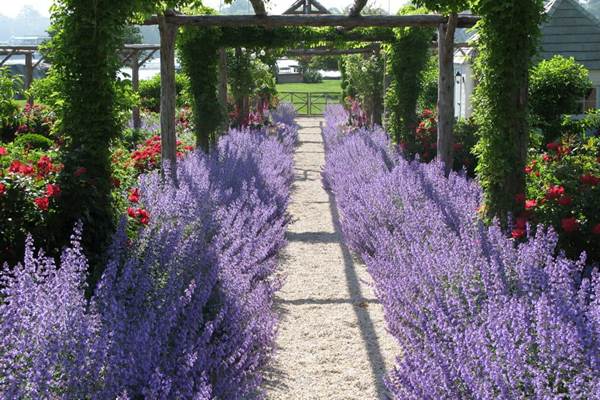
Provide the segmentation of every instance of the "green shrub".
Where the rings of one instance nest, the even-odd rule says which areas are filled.
[[[318,71],[309,69],[304,72],[303,78],[303,82],[306,83],[321,83],[323,79],[321,74]]]
[[[437,53],[430,56],[429,60],[421,78],[421,89],[418,100],[417,106],[420,111],[427,109],[433,109],[437,108],[438,86],[439,70]]]
[[[11,75],[7,67],[0,67],[0,139],[7,141],[11,139],[18,125],[18,120],[19,108],[14,99],[18,92],[15,88],[15,85],[21,82],[20,78]]]
[[[33,133],[27,133],[22,135],[17,136],[15,140],[15,144],[19,145],[25,148],[37,149],[46,150],[50,149],[53,145],[53,141],[39,134]]]
[[[41,103],[50,107],[54,110],[57,111],[62,102],[60,96],[60,86],[59,77],[53,68],[52,67],[44,78],[34,80],[28,92],[29,95],[33,97],[36,103]]]
[[[139,86],[140,103],[141,107],[158,113],[160,109],[160,75],[155,75],[153,78],[140,81]],[[176,84],[177,102],[178,108],[189,103],[189,80],[185,74],[177,73],[176,76]]]
[[[531,154],[530,162],[525,168],[527,179],[527,194],[517,199],[524,211],[520,217],[536,224],[540,223],[549,226],[553,226],[559,234],[559,247],[567,252],[570,257],[577,258],[585,249],[589,261],[600,261],[600,139],[593,137],[584,139],[578,136],[566,135],[558,141],[549,143],[545,151]]]
[[[562,131],[561,126],[561,117],[565,114],[575,114],[580,112],[578,102],[588,93],[592,86],[589,76],[589,71],[582,65],[577,63],[574,58],[567,58],[556,54],[552,59],[542,61],[532,68],[530,75],[530,81],[529,90],[531,110],[534,122],[544,133],[547,142],[553,141],[559,137]]]

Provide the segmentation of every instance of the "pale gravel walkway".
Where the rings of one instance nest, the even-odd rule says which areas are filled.
[[[269,400],[367,400],[388,398],[382,379],[385,373],[393,364],[394,358],[399,352],[394,340],[386,331],[382,308],[373,295],[370,278],[364,266],[353,260],[347,248],[342,244],[334,200],[322,187],[321,168],[324,163],[324,150],[319,122],[323,119],[311,118],[299,118],[300,129],[300,142],[295,155],[295,184],[290,210],[293,220],[287,232],[289,244],[284,254],[281,269],[287,280],[276,301],[281,320],[274,365],[268,376],[266,386]]]

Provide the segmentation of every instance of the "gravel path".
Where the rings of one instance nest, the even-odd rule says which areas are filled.
[[[287,232],[289,243],[284,255],[281,269],[285,275],[285,283],[276,301],[281,320],[274,365],[267,378],[267,399],[318,400],[387,399],[387,393],[382,380],[386,370],[392,366],[394,355],[398,354],[398,348],[393,338],[386,332],[382,308],[374,296],[370,286],[371,280],[364,266],[355,261],[341,241],[337,210],[332,196],[322,188],[320,172],[324,161],[324,149],[319,124],[323,119],[311,118],[299,118],[300,129],[300,142],[295,155],[295,184],[290,211],[293,221]]]

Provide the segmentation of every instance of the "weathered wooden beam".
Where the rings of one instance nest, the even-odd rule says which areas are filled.
[[[333,56],[337,55],[358,54],[372,53],[377,49],[370,45],[369,47],[346,49],[335,49],[323,48],[301,49],[290,49],[285,52],[287,56]]]
[[[451,14],[448,23],[439,25],[438,30],[438,46],[439,68],[438,97],[438,124],[437,147],[437,158],[444,163],[446,173],[450,172],[453,166],[453,152],[454,137],[453,133],[454,125],[454,94],[455,90],[454,63],[454,40],[457,23],[457,14]]]
[[[25,56],[25,70],[23,82],[23,86],[26,91],[30,88],[33,81],[33,53],[26,53]],[[33,97],[28,95],[27,103],[31,105],[33,104]]]
[[[441,15],[431,14],[422,15],[380,16],[358,16],[354,17],[335,15],[283,15],[261,16],[239,15],[211,15],[193,16],[177,15],[165,17],[167,22],[177,25],[190,25],[211,27],[228,27],[259,26],[269,28],[292,26],[304,26],[321,27],[328,26],[352,28],[359,27],[394,27],[417,26],[437,26],[448,21],[448,18]],[[471,27],[478,21],[480,17],[469,15],[460,15],[457,19],[457,27]],[[151,17],[144,22],[145,25],[153,25],[158,23],[157,17]]]
[[[0,60],[0,67],[4,65],[4,63],[10,59],[15,53],[15,51],[10,52],[1,62]]]
[[[267,15],[265,6],[263,2],[263,0],[250,0],[251,3],[255,13],[258,16],[265,16]]]
[[[355,0],[353,5],[350,10],[349,15],[350,17],[354,17],[359,16],[364,7],[367,5],[368,0]]]
[[[36,68],[43,62],[44,58],[43,56],[39,58],[33,66],[34,70]]]
[[[159,46],[158,49],[152,50],[139,62],[139,66],[141,67],[153,57],[157,50],[161,50]]]
[[[227,114],[227,108],[228,88],[227,65],[227,53],[225,48],[219,48],[219,61],[218,65],[219,79],[218,89],[219,101],[221,109],[225,117]],[[226,118],[223,118],[223,121],[226,122]],[[222,127],[225,128],[225,126]]]
[[[131,77],[132,85],[132,89],[135,93],[139,93],[139,80],[140,56],[139,50],[135,50],[132,52],[131,63],[132,73]],[[132,108],[132,115],[133,125],[134,129],[141,129],[141,120],[140,109],[137,105]]]
[[[177,26],[167,21],[166,16],[159,16],[159,28],[161,45],[160,52],[161,93],[160,102],[161,146],[161,155],[164,167],[166,162],[169,169],[170,177],[173,182],[177,183],[176,158],[176,94],[175,71],[175,43],[177,30]]]

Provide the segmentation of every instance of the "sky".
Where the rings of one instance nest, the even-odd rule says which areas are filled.
[[[41,14],[45,16],[49,16],[49,10],[52,0],[0,0],[0,14],[11,17],[15,17],[24,6],[30,6],[37,10]],[[408,0],[372,0],[369,2],[385,10],[389,9],[393,14]],[[285,11],[295,0],[269,0],[272,7],[272,13],[275,14]],[[353,0],[321,0],[320,2],[326,7],[335,7],[342,10],[346,5],[352,4]],[[222,0],[205,0],[205,4],[214,8],[218,9],[219,5]]]

